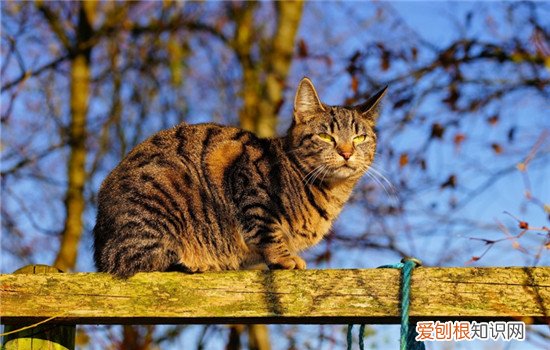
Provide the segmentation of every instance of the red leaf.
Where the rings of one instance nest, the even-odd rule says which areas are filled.
[[[456,146],[459,147],[464,141],[466,137],[465,135],[461,133],[457,133],[454,137],[453,141]]]
[[[407,153],[403,153],[402,155],[401,153],[399,160],[399,165],[401,169],[409,163],[409,158]]]
[[[491,146],[493,150],[496,154],[501,154],[503,151],[503,149],[501,145],[496,143],[493,143]]]
[[[525,221],[520,221],[519,224],[519,228],[522,229],[527,229],[529,228],[529,224]]]
[[[358,80],[356,76],[353,76],[352,78],[351,85],[352,91],[356,94],[358,91],[358,84],[359,86]]]
[[[496,115],[490,116],[492,117],[487,118],[487,122],[491,125],[493,126],[497,124],[499,120],[499,116],[495,114]]]
[[[303,38],[299,40],[298,45],[298,56],[302,58],[304,58],[308,56],[308,48]]]
[[[381,67],[382,71],[386,71],[389,69],[390,65],[390,61],[391,55],[389,51],[384,51],[382,55],[382,60]]]

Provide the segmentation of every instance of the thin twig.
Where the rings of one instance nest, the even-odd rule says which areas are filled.
[[[0,337],[19,332],[36,327],[40,325],[50,321],[58,317],[60,317],[64,315],[65,314],[58,314],[60,315],[55,315],[44,320],[21,328],[0,334]]]

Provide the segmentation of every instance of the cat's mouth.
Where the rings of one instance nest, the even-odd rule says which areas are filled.
[[[334,172],[334,177],[338,179],[345,179],[356,174],[357,170],[357,168],[353,166],[348,163],[344,163],[337,167]]]
[[[339,160],[329,165],[329,169],[331,169],[329,177],[333,180],[339,181],[346,180],[350,178],[354,178],[358,176],[360,171],[360,164],[354,161],[349,161]]]

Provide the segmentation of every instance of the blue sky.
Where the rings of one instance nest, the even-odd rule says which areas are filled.
[[[409,27],[427,41],[443,46],[457,36],[456,26],[451,19],[455,17],[462,18],[469,11],[488,14],[495,9],[491,2],[424,2],[405,1],[389,3],[391,7],[401,15]],[[535,225],[547,225],[547,217],[537,209],[527,205],[522,212],[519,205],[523,200],[523,184],[519,171],[513,173],[493,184],[493,189],[480,196],[455,216],[462,218],[474,218],[482,216],[491,224],[500,221],[510,224],[514,221],[503,213],[504,209],[512,211],[523,219]],[[328,2],[307,5],[301,35],[307,36],[311,50],[321,49],[326,37],[325,32],[333,36],[341,32],[350,43],[340,55],[346,56],[363,47],[362,36],[357,39],[351,38],[345,25],[348,13],[332,10],[340,5]],[[468,237],[477,236],[477,232],[464,232],[459,229],[437,237],[417,235],[411,239],[420,258],[429,263],[434,263],[433,257],[451,246],[464,248],[465,253],[450,264],[462,267],[471,255],[480,254],[485,247],[477,241],[472,241]],[[502,123],[514,123],[518,121],[527,129],[536,126],[535,130],[550,129],[550,118],[540,110],[548,110],[548,101],[539,101],[529,105],[535,97],[529,96],[514,96],[512,101],[503,101],[512,105],[517,101],[527,101],[528,108],[515,108],[501,115]],[[397,255],[383,251],[369,254],[357,250],[349,251],[343,250],[335,253],[335,258],[327,265],[321,265],[321,268],[372,268],[385,264],[396,262]],[[316,82],[322,99],[329,103],[339,103],[348,95],[349,83],[347,77],[333,78],[340,83],[329,86],[322,85],[326,67],[321,64],[311,64],[307,68],[311,74],[317,74]],[[529,265],[530,258],[514,252],[510,253],[511,247],[505,242],[490,251],[478,265]],[[536,164],[531,175],[534,192],[546,202],[550,201],[550,181],[545,180],[550,171],[550,165]],[[352,232],[367,226],[366,215],[361,209],[351,207],[343,215],[341,220],[336,224],[344,230]],[[398,326],[375,326],[378,336],[367,340],[367,344],[377,343],[380,348],[397,348]],[[452,166],[453,159],[445,156],[454,152],[448,145],[433,144],[427,151],[442,173]],[[508,344],[488,342],[470,342],[453,344],[456,349],[500,348],[505,349],[530,349],[532,345],[528,343],[514,342]],[[465,145],[461,155],[479,158],[479,168],[465,169],[471,174],[481,170],[483,163],[501,161],[495,157],[478,156],[479,148],[486,145],[479,143]],[[47,211],[52,206],[60,206],[60,202],[41,206],[50,215],[37,215],[37,223],[57,227],[62,220],[61,209]],[[89,234],[82,242],[78,270],[83,271],[93,271],[90,250],[91,242]],[[477,139],[487,139],[488,143],[500,139],[502,135],[476,122],[472,122],[470,132],[478,134]],[[491,29],[481,16],[474,18],[469,34],[480,38],[491,38]],[[356,11],[357,17],[368,19],[373,9],[370,3],[354,2],[346,4],[349,11]],[[207,121],[213,119],[214,103],[191,107],[197,116],[197,121]],[[320,15],[331,19],[331,25],[319,30],[318,35],[311,35],[315,17]],[[405,149],[418,144],[417,135],[412,133],[392,143]],[[448,195],[436,189],[423,194],[418,200],[426,203]],[[55,249],[55,240],[49,240],[44,261],[52,261]],[[297,64],[293,68],[292,81],[297,82],[304,73],[304,65]],[[12,271],[19,262],[5,261],[3,256],[2,272]],[[537,134],[523,134],[520,143],[533,144]],[[390,180],[394,181],[402,175],[395,172],[394,168],[383,169]],[[199,91],[190,85],[185,92],[197,101]],[[53,186],[36,194],[38,199],[44,198],[43,193],[55,193],[57,189]],[[304,333],[314,338],[317,327],[304,327]],[[428,349],[445,349],[451,344],[428,344]],[[33,196],[37,190],[21,183],[20,187],[25,187],[24,193]],[[106,109],[98,97],[92,107],[97,110]],[[392,116],[382,114],[381,123],[392,123]],[[540,265],[550,265],[547,252],[540,261]],[[343,67],[331,67],[328,74],[338,74]],[[280,124],[283,131],[290,120],[287,116]],[[39,145],[50,140],[42,139],[28,140]],[[284,106],[284,115],[290,116],[290,104]],[[514,160],[521,161],[525,154],[513,154]],[[434,113],[440,112],[435,106],[424,107]],[[289,90],[287,101],[292,100],[293,90]],[[62,173],[61,169],[52,166],[52,171]],[[495,231],[494,238],[502,237],[502,233]],[[197,55],[197,61],[204,60],[205,56]],[[217,99],[217,94],[212,92],[210,98]],[[32,223],[25,223],[25,227],[32,227]],[[549,152],[547,144],[542,151]],[[487,238],[485,231],[480,237]],[[399,46],[399,41],[390,44]],[[506,30],[500,28],[504,36]],[[322,244],[317,249],[325,249]],[[90,211],[88,217],[94,214]],[[312,254],[314,250],[304,255]]]

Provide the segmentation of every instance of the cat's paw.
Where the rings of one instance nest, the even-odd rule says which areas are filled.
[[[278,257],[268,262],[268,266],[270,270],[279,269],[286,269],[290,270],[295,269],[306,269],[306,262],[300,257],[296,255],[291,255],[293,256]]]

